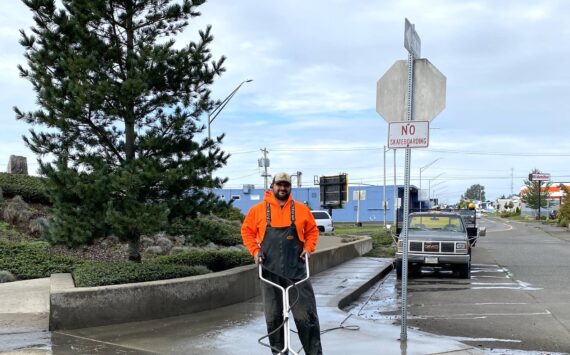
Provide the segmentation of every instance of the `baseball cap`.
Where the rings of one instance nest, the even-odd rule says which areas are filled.
[[[291,176],[288,174],[284,172],[280,172],[276,174],[275,175],[273,179],[273,183],[286,182],[290,184],[291,184]]]

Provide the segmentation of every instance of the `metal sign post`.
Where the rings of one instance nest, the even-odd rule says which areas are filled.
[[[529,175],[529,181],[533,182],[534,181],[538,181],[538,220],[540,220],[541,216],[541,186],[543,181],[550,181],[550,173],[532,173],[530,174]],[[547,216],[548,218],[548,213]]]
[[[392,66],[377,82],[376,110],[390,125],[388,147],[394,149],[401,148],[405,149],[405,163],[403,209],[403,223],[400,238],[403,247],[402,260],[402,278],[401,282],[402,296],[401,323],[401,335],[400,339],[403,344],[407,341],[407,293],[408,271],[408,226],[410,194],[410,173],[411,149],[429,146],[429,122],[439,114],[445,107],[446,78],[427,59],[419,59],[421,52],[421,40],[413,25],[406,18],[405,23],[404,46],[408,52],[408,61],[397,61]]]
[[[402,230],[403,238],[402,243],[403,247],[402,266],[402,277],[401,290],[402,294],[401,311],[401,333],[400,338],[402,342],[407,341],[407,295],[408,273],[408,228],[410,181],[410,171],[411,149],[406,147],[405,152],[405,164],[404,187],[403,225]],[[413,117],[413,86],[414,52],[407,48],[409,52],[408,57],[408,93],[406,121],[412,121]],[[407,28],[409,23],[406,18],[406,26]],[[406,40],[408,37],[408,31],[406,31]],[[414,29],[413,33],[417,35]]]

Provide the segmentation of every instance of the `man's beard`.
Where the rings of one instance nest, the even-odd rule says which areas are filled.
[[[274,194],[276,199],[282,201],[287,201],[290,195],[290,192],[286,192],[285,195],[280,195],[280,191],[279,191],[275,194]]]

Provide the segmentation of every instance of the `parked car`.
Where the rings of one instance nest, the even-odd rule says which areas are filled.
[[[319,231],[323,233],[329,233],[334,231],[334,227],[332,219],[328,212],[323,210],[316,210],[311,212],[317,224]]]
[[[471,267],[471,246],[464,220],[459,214],[448,212],[419,212],[409,214],[408,241],[408,275],[419,275],[423,266],[443,268],[450,268],[458,273],[460,278],[470,279]],[[400,234],[397,242],[396,265],[397,277],[401,279],[403,270],[402,260],[403,256],[403,242]]]

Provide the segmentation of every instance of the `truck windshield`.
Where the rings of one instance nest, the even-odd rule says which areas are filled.
[[[449,216],[426,215],[422,216],[410,216],[409,229],[412,230],[424,230],[443,231],[460,232],[464,232],[464,227],[460,217],[458,216]]]

